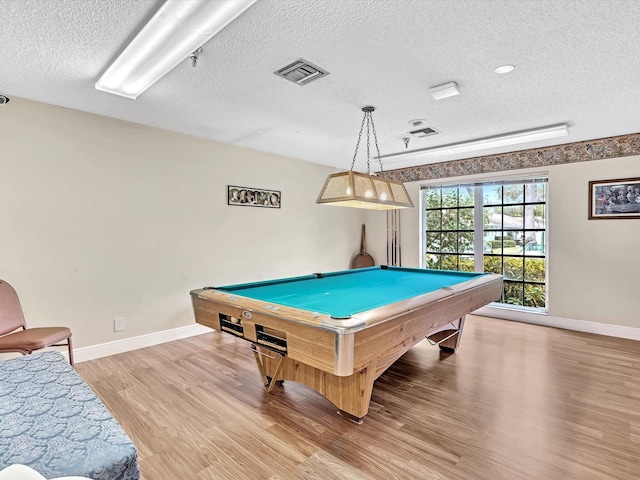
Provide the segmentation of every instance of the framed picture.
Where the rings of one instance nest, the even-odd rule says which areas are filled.
[[[272,208],[280,208],[281,204],[281,192],[279,191],[237,186],[232,185],[228,185],[228,205],[239,206],[246,206]]]
[[[640,219],[640,178],[627,178],[625,179],[619,179],[596,181],[589,181],[589,219]]]

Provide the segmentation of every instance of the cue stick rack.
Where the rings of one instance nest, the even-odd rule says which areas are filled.
[[[387,211],[387,265],[392,266],[401,266],[402,263],[401,258],[401,244],[400,211],[397,209]]]

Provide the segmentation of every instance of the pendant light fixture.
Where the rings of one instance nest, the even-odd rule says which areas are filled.
[[[362,107],[364,114],[350,170],[329,175],[315,203],[330,205],[377,210],[389,210],[413,207],[412,202],[403,183],[398,181],[386,179],[371,173],[370,166],[371,155],[370,150],[370,138],[372,133],[374,141],[381,174],[383,170],[372,114],[375,108],[371,106]],[[366,124],[367,146],[367,174],[353,171],[365,124]]]

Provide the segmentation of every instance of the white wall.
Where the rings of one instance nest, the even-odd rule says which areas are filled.
[[[454,180],[463,182],[476,179],[542,172],[548,174],[549,182],[548,293],[548,318],[553,320],[546,321],[539,316],[519,316],[518,319],[589,331],[618,334],[612,330],[591,328],[573,320],[640,329],[640,220],[588,220],[588,181],[595,180],[640,177],[640,157],[623,158],[550,166],[544,169],[513,171],[497,174],[434,180],[429,183],[449,183]],[[403,266],[418,267],[421,261],[420,233],[421,229],[419,187],[427,181],[406,183],[408,192],[417,208],[401,211]],[[366,222],[370,240],[369,250],[378,263],[386,263],[386,215],[373,212],[367,214]],[[629,334],[628,328],[619,335],[640,338],[638,331]],[[509,314],[503,312],[497,314],[510,318]]]
[[[360,227],[365,215],[359,210],[315,205],[315,198],[331,168],[17,98],[0,110],[0,277],[16,287],[30,326],[61,325],[71,326],[76,347],[89,346],[193,324],[189,290],[209,285],[221,285],[346,268],[359,248]],[[282,209],[230,206],[226,205],[227,184],[282,190]],[[125,317],[126,331],[113,333],[113,317]]]

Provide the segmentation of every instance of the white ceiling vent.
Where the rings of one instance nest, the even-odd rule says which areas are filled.
[[[329,74],[329,72],[301,58],[298,60],[274,72],[275,74],[292,82],[302,86]]]
[[[426,127],[408,132],[411,135],[421,138],[437,134],[439,133],[438,131],[430,127]]]

